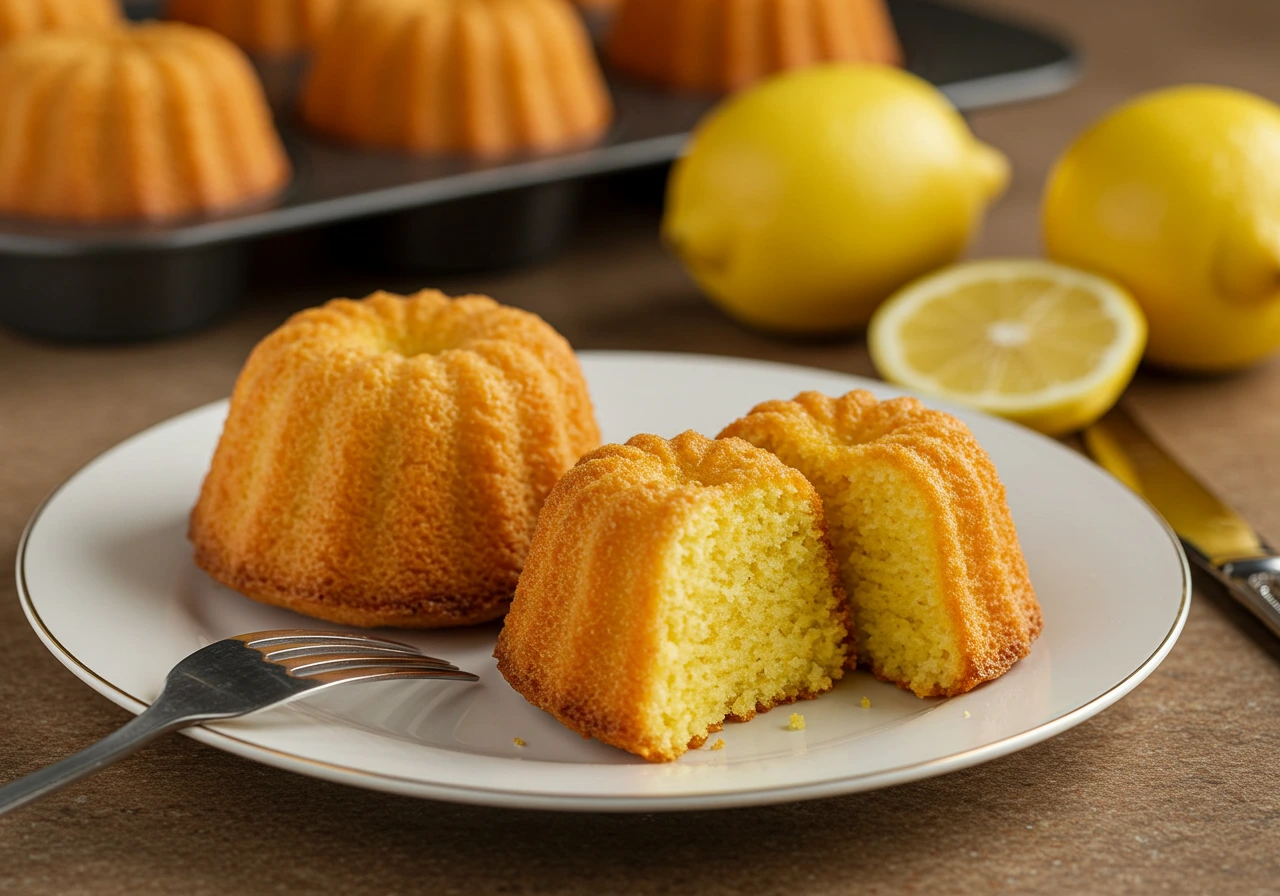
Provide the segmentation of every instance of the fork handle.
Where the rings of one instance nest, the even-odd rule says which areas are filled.
[[[199,721],[187,715],[175,715],[159,701],[118,730],[85,749],[52,765],[43,768],[0,788],[0,815],[40,798],[80,779],[86,777],[131,754],[157,738]]]

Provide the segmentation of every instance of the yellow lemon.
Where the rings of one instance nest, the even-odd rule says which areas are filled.
[[[1131,379],[1141,357],[1147,330],[1141,310],[1125,290],[1102,278],[1048,261],[992,260],[957,265],[924,278],[894,295],[874,314],[867,336],[876,368],[888,381],[1003,416],[1054,436],[1082,429],[1112,407]]]
[[[1127,287],[1144,309],[1151,329],[1147,359],[1170,368],[1211,371],[1241,368],[1280,348],[1280,107],[1243,91],[1209,86],[1186,86],[1149,93],[1110,113],[1079,138],[1057,162],[1050,176],[1043,204],[1044,240],[1050,257],[1101,273]]]
[[[730,99],[698,126],[685,156],[674,166],[662,232],[702,289],[727,312],[752,326],[796,333],[846,331],[865,325],[876,305],[903,283],[954,260],[962,251],[988,204],[1008,183],[1008,165],[1003,155],[977,141],[947,99],[928,83],[897,68],[846,64],[810,68],[771,79]]]

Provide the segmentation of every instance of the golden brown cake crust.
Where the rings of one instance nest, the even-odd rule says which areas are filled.
[[[420,154],[459,154],[487,156],[560,151],[592,144],[602,137],[612,121],[612,102],[580,13],[566,0],[363,0],[343,5],[328,36],[320,41],[302,90],[300,112],[307,124],[318,132],[350,144]]]
[[[754,488],[769,482],[808,497],[830,558],[820,498],[805,478],[770,454],[739,440],[712,440],[691,431],[670,440],[647,434],[588,453],[557,483],[543,508],[525,569],[494,653],[502,676],[532,704],[548,712],[572,730],[657,762],[677,758],[646,735],[640,712],[655,669],[660,637],[658,608],[665,551],[689,515],[714,494]],[[828,571],[846,632],[851,627],[839,575],[833,560]],[[756,708],[760,713],[794,698],[780,697]]]
[[[189,526],[198,564],[217,580],[257,600],[339,623],[363,626],[441,627],[479,623],[503,615],[515,589],[542,501],[560,475],[600,440],[585,383],[569,344],[538,317],[480,296],[449,299],[434,290],[406,298],[380,292],[360,301],[341,299],[296,315],[255,347],[235,386],[229,416]]]
[[[0,144],[0,213],[86,223],[120,220],[162,220],[241,209],[277,194],[288,182],[291,169],[254,68],[236,46],[216,33],[178,23],[151,23],[90,31],[58,31],[27,36],[0,49]]]
[[[329,28],[340,4],[340,0],[167,0],[164,13],[166,18],[213,29],[252,53],[283,54],[302,52],[310,48]]]
[[[606,53],[610,66],[618,71],[677,91],[720,92],[735,91],[774,73],[824,62],[862,62],[900,64],[902,55],[884,0],[766,0],[758,4],[746,4],[731,0],[622,0],[607,40]]]
[[[117,0],[0,0],[0,44],[21,36],[40,32],[78,30],[99,30],[117,27],[121,21],[121,9]]]
[[[891,465],[912,479],[929,502],[942,564],[946,606],[958,634],[965,671],[950,688],[916,689],[918,696],[953,696],[1001,675],[1026,654],[1044,625],[1008,506],[1005,491],[987,454],[963,423],[947,413],[929,409],[912,397],[879,401],[869,392],[858,389],[836,399],[808,391],[789,401],[770,401],[760,405],[721,432],[721,437],[742,438],[799,466],[819,463],[836,475],[841,467],[874,459]],[[893,680],[870,662],[872,672],[884,680]]]
[[[321,587],[293,582],[284,577],[269,579],[257,575],[244,563],[230,559],[227,554],[196,545],[195,564],[220,583],[260,602],[343,625],[368,628],[387,627],[430,629],[464,626],[487,622],[503,616],[509,608],[517,577],[504,570],[495,570],[495,584],[491,590],[443,595],[428,592],[390,591],[373,595],[358,587],[329,586]],[[194,528],[190,537],[197,539]]]

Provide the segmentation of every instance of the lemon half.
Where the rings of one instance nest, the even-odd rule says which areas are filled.
[[[1052,262],[1028,260],[991,260],[955,265],[910,284],[883,304],[870,323],[868,338],[872,358],[881,375],[891,382],[1014,420],[1050,435],[1061,435],[1088,426],[1114,404],[1132,377],[1146,345],[1147,325],[1139,306],[1125,290],[1105,279]]]

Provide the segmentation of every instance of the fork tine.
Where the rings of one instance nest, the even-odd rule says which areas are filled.
[[[426,656],[413,646],[390,640],[359,634],[305,630],[279,630],[247,634],[236,639],[262,654],[267,661],[283,666],[291,672],[306,665],[295,661],[310,657],[326,657],[337,660],[364,657],[381,658],[398,662],[403,659],[422,660],[431,668],[456,669],[454,665],[443,659]]]
[[[202,722],[235,718],[276,706],[333,685],[355,682],[393,680],[430,680],[476,682],[480,678],[439,660],[424,657],[405,645],[373,638],[316,632],[280,631],[256,633],[210,643],[189,654],[171,669],[155,702],[125,727],[87,749],[52,766],[0,787],[0,815],[97,771],[168,732]],[[306,648],[335,646],[344,641],[350,650],[362,646],[365,654],[313,654]],[[275,653],[289,653],[304,647],[306,653],[273,662],[266,657],[277,646]]]
[[[284,646],[273,649],[258,648],[264,655],[266,659],[272,662],[279,662],[299,657],[358,652],[363,655],[397,656],[404,657],[424,657],[420,652],[391,647],[384,647],[374,644],[353,644],[349,642],[328,642],[330,643],[307,644],[300,646]],[[425,657],[442,663],[446,661],[431,657]]]
[[[442,680],[475,682],[480,679],[474,674],[455,669],[416,669],[381,667],[333,670],[305,677],[307,681],[315,681],[322,685],[371,681],[392,680]]]
[[[386,648],[395,648],[415,653],[420,653],[419,649],[411,645],[388,639],[353,633],[310,630],[270,630],[241,635],[235,638],[252,648],[261,649],[288,643],[345,643],[351,646],[371,646],[376,645]]]
[[[294,677],[308,678],[331,671],[374,668],[391,669],[416,669],[446,671],[457,671],[457,667],[444,661],[418,656],[404,656],[356,654],[298,657],[277,662]]]

